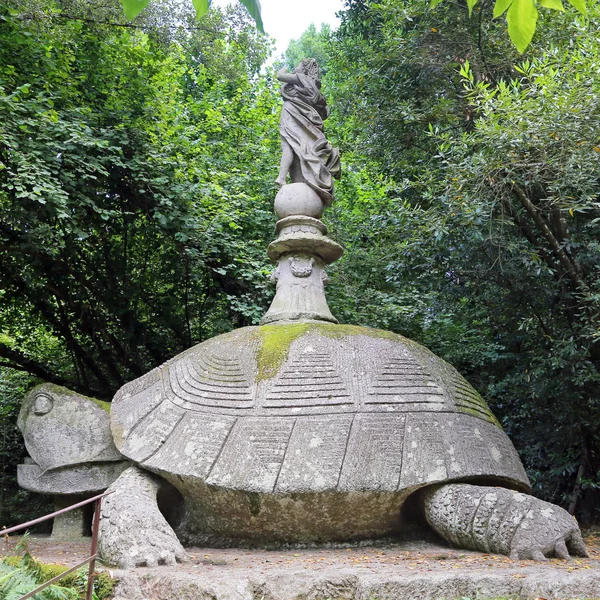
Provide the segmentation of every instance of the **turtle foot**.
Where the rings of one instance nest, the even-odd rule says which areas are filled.
[[[562,508],[528,495],[503,488],[460,484],[449,484],[428,490],[425,494],[425,514],[428,522],[436,532],[453,545],[465,548],[508,555],[513,559],[546,560],[549,556],[568,560],[571,555],[588,557],[577,521]]]
[[[105,498],[102,505],[99,534],[99,553],[103,560],[122,568],[132,568],[140,566],[154,567],[161,564],[168,565],[187,561],[187,555],[172,529],[159,510],[156,499],[160,484],[154,477],[132,466],[124,472],[109,489],[115,492]]]

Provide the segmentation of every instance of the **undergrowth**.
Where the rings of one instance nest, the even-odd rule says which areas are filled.
[[[17,600],[40,585],[67,571],[68,567],[56,564],[47,564],[39,561],[32,556],[27,545],[27,538],[25,535],[20,543],[15,547],[14,554],[0,558],[0,599],[5,600]],[[83,600],[86,596],[88,572],[88,566],[84,567],[66,576],[58,582],[35,594],[35,600]],[[93,600],[108,600],[112,595],[113,589],[116,583],[106,572],[95,572],[94,580]]]

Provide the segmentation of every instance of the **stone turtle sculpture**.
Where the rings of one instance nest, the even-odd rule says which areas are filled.
[[[380,330],[315,322],[243,328],[205,341],[120,389],[112,402],[111,425],[116,447],[133,465],[110,486],[116,492],[105,499],[102,509],[100,551],[104,559],[124,567],[169,563],[186,559],[183,544],[232,545],[300,544],[365,540],[396,534],[406,525],[401,512],[407,498],[415,493],[432,528],[451,543],[461,547],[542,560],[548,556],[587,555],[576,521],[564,510],[528,495],[529,483],[516,452],[484,401],[456,370],[422,346],[400,336]],[[177,489],[167,501],[173,510],[180,496],[181,510],[170,526],[159,509],[159,494]],[[30,410],[23,417],[26,440],[30,419],[43,419]]]
[[[24,464],[18,465],[18,482],[21,487],[37,493],[53,495],[56,509],[64,508],[104,490],[130,465],[116,449],[111,435],[108,412],[111,404],[80,395],[62,387],[46,383],[36,387],[27,394],[23,401],[17,423],[22,432],[29,456]],[[55,518],[52,533],[53,537],[79,537],[88,529],[85,509],[78,509]]]

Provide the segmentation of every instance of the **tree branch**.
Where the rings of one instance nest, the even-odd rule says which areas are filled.
[[[553,252],[559,261],[566,274],[571,280],[578,291],[586,291],[587,285],[581,276],[577,267],[567,254],[547,224],[545,220],[538,210],[528,197],[524,190],[518,184],[513,183],[510,189],[534,222],[541,235],[545,238]]]
[[[539,241],[529,225],[517,212],[510,201],[506,198],[502,198],[502,206],[505,211],[519,228],[521,232],[533,247],[535,248],[539,255],[550,268],[561,272],[560,264],[555,261],[552,256],[546,252],[539,242]]]
[[[0,341],[0,356],[8,360],[8,362],[0,362],[0,366],[11,368],[29,373],[44,380],[61,385],[66,386],[73,385],[68,380],[56,375],[50,371],[44,366],[22,352],[11,347]]]

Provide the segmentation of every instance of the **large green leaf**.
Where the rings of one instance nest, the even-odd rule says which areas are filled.
[[[584,0],[569,0],[569,3],[581,13],[581,14],[586,15],[587,13],[587,8],[586,1]]]
[[[192,0],[192,2],[196,12],[196,17],[199,18],[203,16],[208,11],[210,4],[210,0]]]
[[[120,0],[125,14],[128,19],[131,20],[135,19],[142,10],[149,4],[150,0]]]
[[[469,13],[469,16],[471,16],[473,8],[477,3],[478,0],[467,0],[467,4]]]
[[[264,29],[261,14],[261,6],[259,0],[239,0],[247,9],[252,18],[255,20],[257,27],[260,32],[264,33]]]
[[[509,8],[513,1],[514,0],[496,0],[494,7],[493,13],[493,17],[496,18],[500,16]]]
[[[513,43],[519,52],[523,53],[531,41],[535,32],[538,14],[538,11],[533,0],[514,0],[510,6],[507,12],[508,33]]]
[[[444,0],[430,0],[430,8],[434,8]]]
[[[538,3],[543,7],[559,11],[564,11],[564,8],[561,0],[538,0]]]

